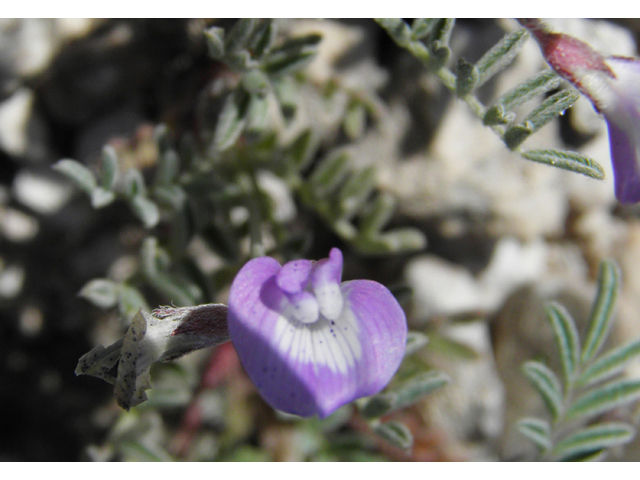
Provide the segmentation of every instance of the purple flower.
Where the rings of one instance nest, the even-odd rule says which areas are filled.
[[[550,32],[547,27],[538,20],[532,19],[520,19],[521,24],[527,28],[538,42],[546,60],[556,72],[571,83],[591,100],[597,110],[604,115],[608,128],[616,198],[622,203],[634,203],[640,201],[640,62],[634,59],[619,57],[606,57],[592,49],[589,45],[571,36]]]
[[[308,260],[294,260],[282,266],[273,258],[263,257],[251,260],[240,270],[231,287],[229,299],[228,322],[229,334],[245,369],[265,400],[273,407],[288,413],[304,416],[318,415],[323,419],[341,406],[358,398],[375,394],[384,388],[398,368],[403,358],[406,344],[407,326],[404,312],[388,289],[375,281],[357,280],[341,283],[343,260],[341,251],[333,247],[328,258],[315,262]]]

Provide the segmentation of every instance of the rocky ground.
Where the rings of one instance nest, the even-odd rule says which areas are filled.
[[[312,83],[335,77],[350,88],[377,91],[386,108],[379,127],[352,144],[351,151],[358,164],[377,166],[379,187],[399,199],[396,223],[416,227],[426,234],[429,246],[422,252],[370,262],[351,255],[349,277],[407,284],[414,292],[406,307],[411,328],[424,330],[433,340],[420,359],[449,374],[454,382],[401,415],[416,437],[415,460],[518,460],[531,458],[536,449],[512,429],[517,418],[541,413],[543,406],[519,370],[522,361],[543,357],[558,366],[551,329],[544,318],[545,301],[560,300],[584,328],[595,292],[595,279],[600,260],[613,257],[620,265],[623,281],[611,343],[640,337],[640,208],[618,204],[614,197],[605,124],[585,99],[530,140],[529,147],[574,149],[591,156],[606,169],[607,179],[601,182],[524,160],[510,151],[458,101],[421,69],[418,61],[397,47],[373,21],[286,22],[284,28],[298,33],[318,28],[323,35],[319,57],[306,71]],[[102,312],[76,295],[93,277],[119,276],[145,233],[125,205],[117,204],[95,212],[87,199],[50,167],[60,158],[73,158],[92,166],[105,142],[145,144],[154,126],[163,122],[178,133],[195,129],[199,94],[223,73],[221,66],[208,58],[202,32],[207,23],[197,20],[1,20],[0,25],[0,372],[0,460],[140,459],[133,450],[103,447],[126,435],[131,420],[115,406],[110,385],[73,374],[78,358],[98,343],[109,343],[123,332],[115,314]],[[228,377],[202,398],[204,426],[192,440],[185,415],[189,397],[161,413],[151,408],[140,414],[149,437],[176,458],[301,460],[311,458],[327,440],[318,430],[293,427],[260,403],[232,353],[224,351],[217,356],[206,353],[185,361],[184,370],[197,378],[184,381],[193,389],[206,361],[228,366]],[[565,21],[555,27],[582,38],[604,53],[635,56],[638,22]],[[453,56],[475,61],[515,24],[505,21],[459,21],[452,39]],[[544,67],[536,43],[528,42],[511,67],[484,87],[480,95],[491,99]],[[374,441],[364,444],[373,459],[407,459],[406,455]],[[637,461],[640,444],[637,440],[615,458]],[[340,433],[366,431],[354,418],[342,421]],[[316,127],[330,138],[330,122]],[[636,411],[619,413],[637,424]],[[308,223],[320,232],[324,230],[316,218]],[[186,436],[195,444],[184,454]],[[628,374],[640,374],[637,363]],[[335,451],[329,459],[344,459]]]

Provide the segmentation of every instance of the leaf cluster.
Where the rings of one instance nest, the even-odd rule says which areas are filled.
[[[518,151],[523,158],[585,175],[595,179],[604,179],[604,170],[596,161],[576,152],[551,149],[522,151],[519,146],[530,136],[563,113],[575,103],[581,94],[574,90],[561,90],[552,94],[561,85],[561,78],[553,71],[547,70],[533,76],[500,96],[489,105],[484,105],[475,94],[478,88],[511,64],[529,36],[525,28],[506,35],[473,65],[461,57],[453,70],[446,66],[451,51],[448,42],[454,24],[452,19],[416,19],[411,26],[401,19],[376,19],[399,46],[405,48],[438,76],[446,87],[462,100],[466,102],[474,113],[485,125],[490,126],[510,150]],[[517,122],[514,109],[544,94],[551,95]],[[431,40],[431,35],[436,35],[437,40]],[[443,29],[436,29],[439,24]]]
[[[618,267],[611,261],[603,261],[600,267],[598,282],[598,291],[585,340],[582,344],[575,324],[569,313],[559,304],[552,303],[547,308],[548,317],[554,332],[562,367],[562,380],[542,362],[530,361],[523,364],[523,373],[544,401],[551,420],[524,418],[517,423],[518,430],[538,447],[546,459],[559,460],[587,460],[601,458],[609,448],[629,443],[635,437],[635,428],[630,424],[618,421],[598,420],[603,414],[640,399],[640,380],[619,378],[625,367],[640,355],[640,341],[635,341],[604,353],[600,351],[611,329],[619,281]]]

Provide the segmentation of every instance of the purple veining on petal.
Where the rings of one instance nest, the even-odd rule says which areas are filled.
[[[364,280],[346,282],[339,286],[339,299],[344,304],[335,320],[321,315],[316,322],[304,324],[293,319],[283,306],[287,301],[287,296],[278,285],[277,276],[281,269],[275,260],[260,258],[251,261],[241,269],[232,285],[229,300],[229,332],[242,364],[265,400],[274,408],[302,416],[318,415],[323,418],[341,406],[357,398],[377,393],[388,383],[402,360],[406,343],[407,326],[404,313],[391,293],[383,286],[375,282]],[[341,277],[342,256],[339,250],[333,249],[329,259],[317,263],[327,269],[317,278],[325,278],[332,284]]]
[[[640,174],[638,170],[639,161],[636,146],[628,134],[609,119],[607,119],[609,134],[611,157],[614,173],[615,194],[617,199],[622,203],[634,203],[640,201]]]
[[[276,280],[277,284],[284,292],[294,294],[302,291],[305,287],[309,279],[313,266],[313,261],[301,259],[288,262],[279,271],[276,276]]]

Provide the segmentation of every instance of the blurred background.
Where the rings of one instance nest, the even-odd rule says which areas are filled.
[[[116,406],[111,385],[93,377],[73,375],[78,359],[97,344],[109,345],[127,330],[127,313],[141,305],[151,308],[177,300],[168,290],[141,277],[139,253],[150,234],[174,256],[171,273],[188,280],[186,290],[196,303],[224,302],[230,279],[248,257],[247,239],[225,237],[226,221],[242,230],[248,211],[236,208],[223,222],[213,215],[174,247],[178,233],[187,231],[162,210],[159,223],[146,229],[136,212],[121,200],[96,210],[87,196],[51,166],[62,158],[72,158],[97,172],[104,144],[117,151],[121,169],[138,168],[146,180],[153,178],[164,149],[157,136],[161,124],[176,145],[188,137],[203,142],[227,90],[239,82],[228,66],[209,57],[203,29],[215,24],[229,29],[234,21],[188,20],[4,19],[0,23],[0,318],[0,459],[4,461],[149,460],[418,460],[519,460],[531,458],[536,449],[512,430],[518,417],[540,414],[543,405],[519,370],[523,360],[544,358],[557,367],[552,333],[544,317],[544,302],[558,298],[584,327],[595,293],[595,280],[600,260],[613,257],[621,266],[623,284],[611,343],[640,337],[640,207],[619,205],[614,199],[605,124],[585,98],[529,141],[532,147],[573,149],[593,157],[607,170],[607,180],[599,181],[526,161],[510,151],[406,51],[400,48],[371,20],[279,21],[278,36],[322,34],[315,59],[297,74],[299,105],[290,124],[273,124],[288,139],[311,127],[318,144],[312,162],[338,147],[346,148],[356,168],[375,167],[374,187],[397,202],[389,227],[419,232],[427,241],[409,250],[370,253],[329,226],[325,215],[273,177],[260,180],[260,189],[269,196],[290,244],[279,240],[279,226],[268,231],[275,239],[267,249],[282,260],[303,253],[306,258],[322,259],[334,245],[345,252],[344,279],[369,278],[389,286],[405,308],[411,329],[427,334],[431,342],[403,364],[400,377],[431,367],[447,373],[453,382],[413,406],[392,414],[409,428],[415,441],[411,452],[394,447],[375,435],[353,405],[344,407],[326,420],[297,420],[273,411],[262,401],[240,365],[231,344],[194,353],[174,363],[154,366],[150,401],[127,413]],[[556,23],[557,29],[583,38],[604,53],[635,56],[640,28],[638,21],[575,20]],[[459,20],[451,36],[451,57],[475,61],[516,24],[508,20]],[[536,45],[530,40],[509,68],[481,88],[479,98],[486,102],[545,67]],[[96,277],[135,286],[128,306],[100,300],[81,290]],[[635,461],[640,453],[639,439],[613,457]],[[631,407],[615,414],[637,424],[637,413]],[[365,120],[356,121],[358,101],[369,106]],[[320,108],[318,97],[339,107]],[[194,213],[187,223],[200,225]]]

